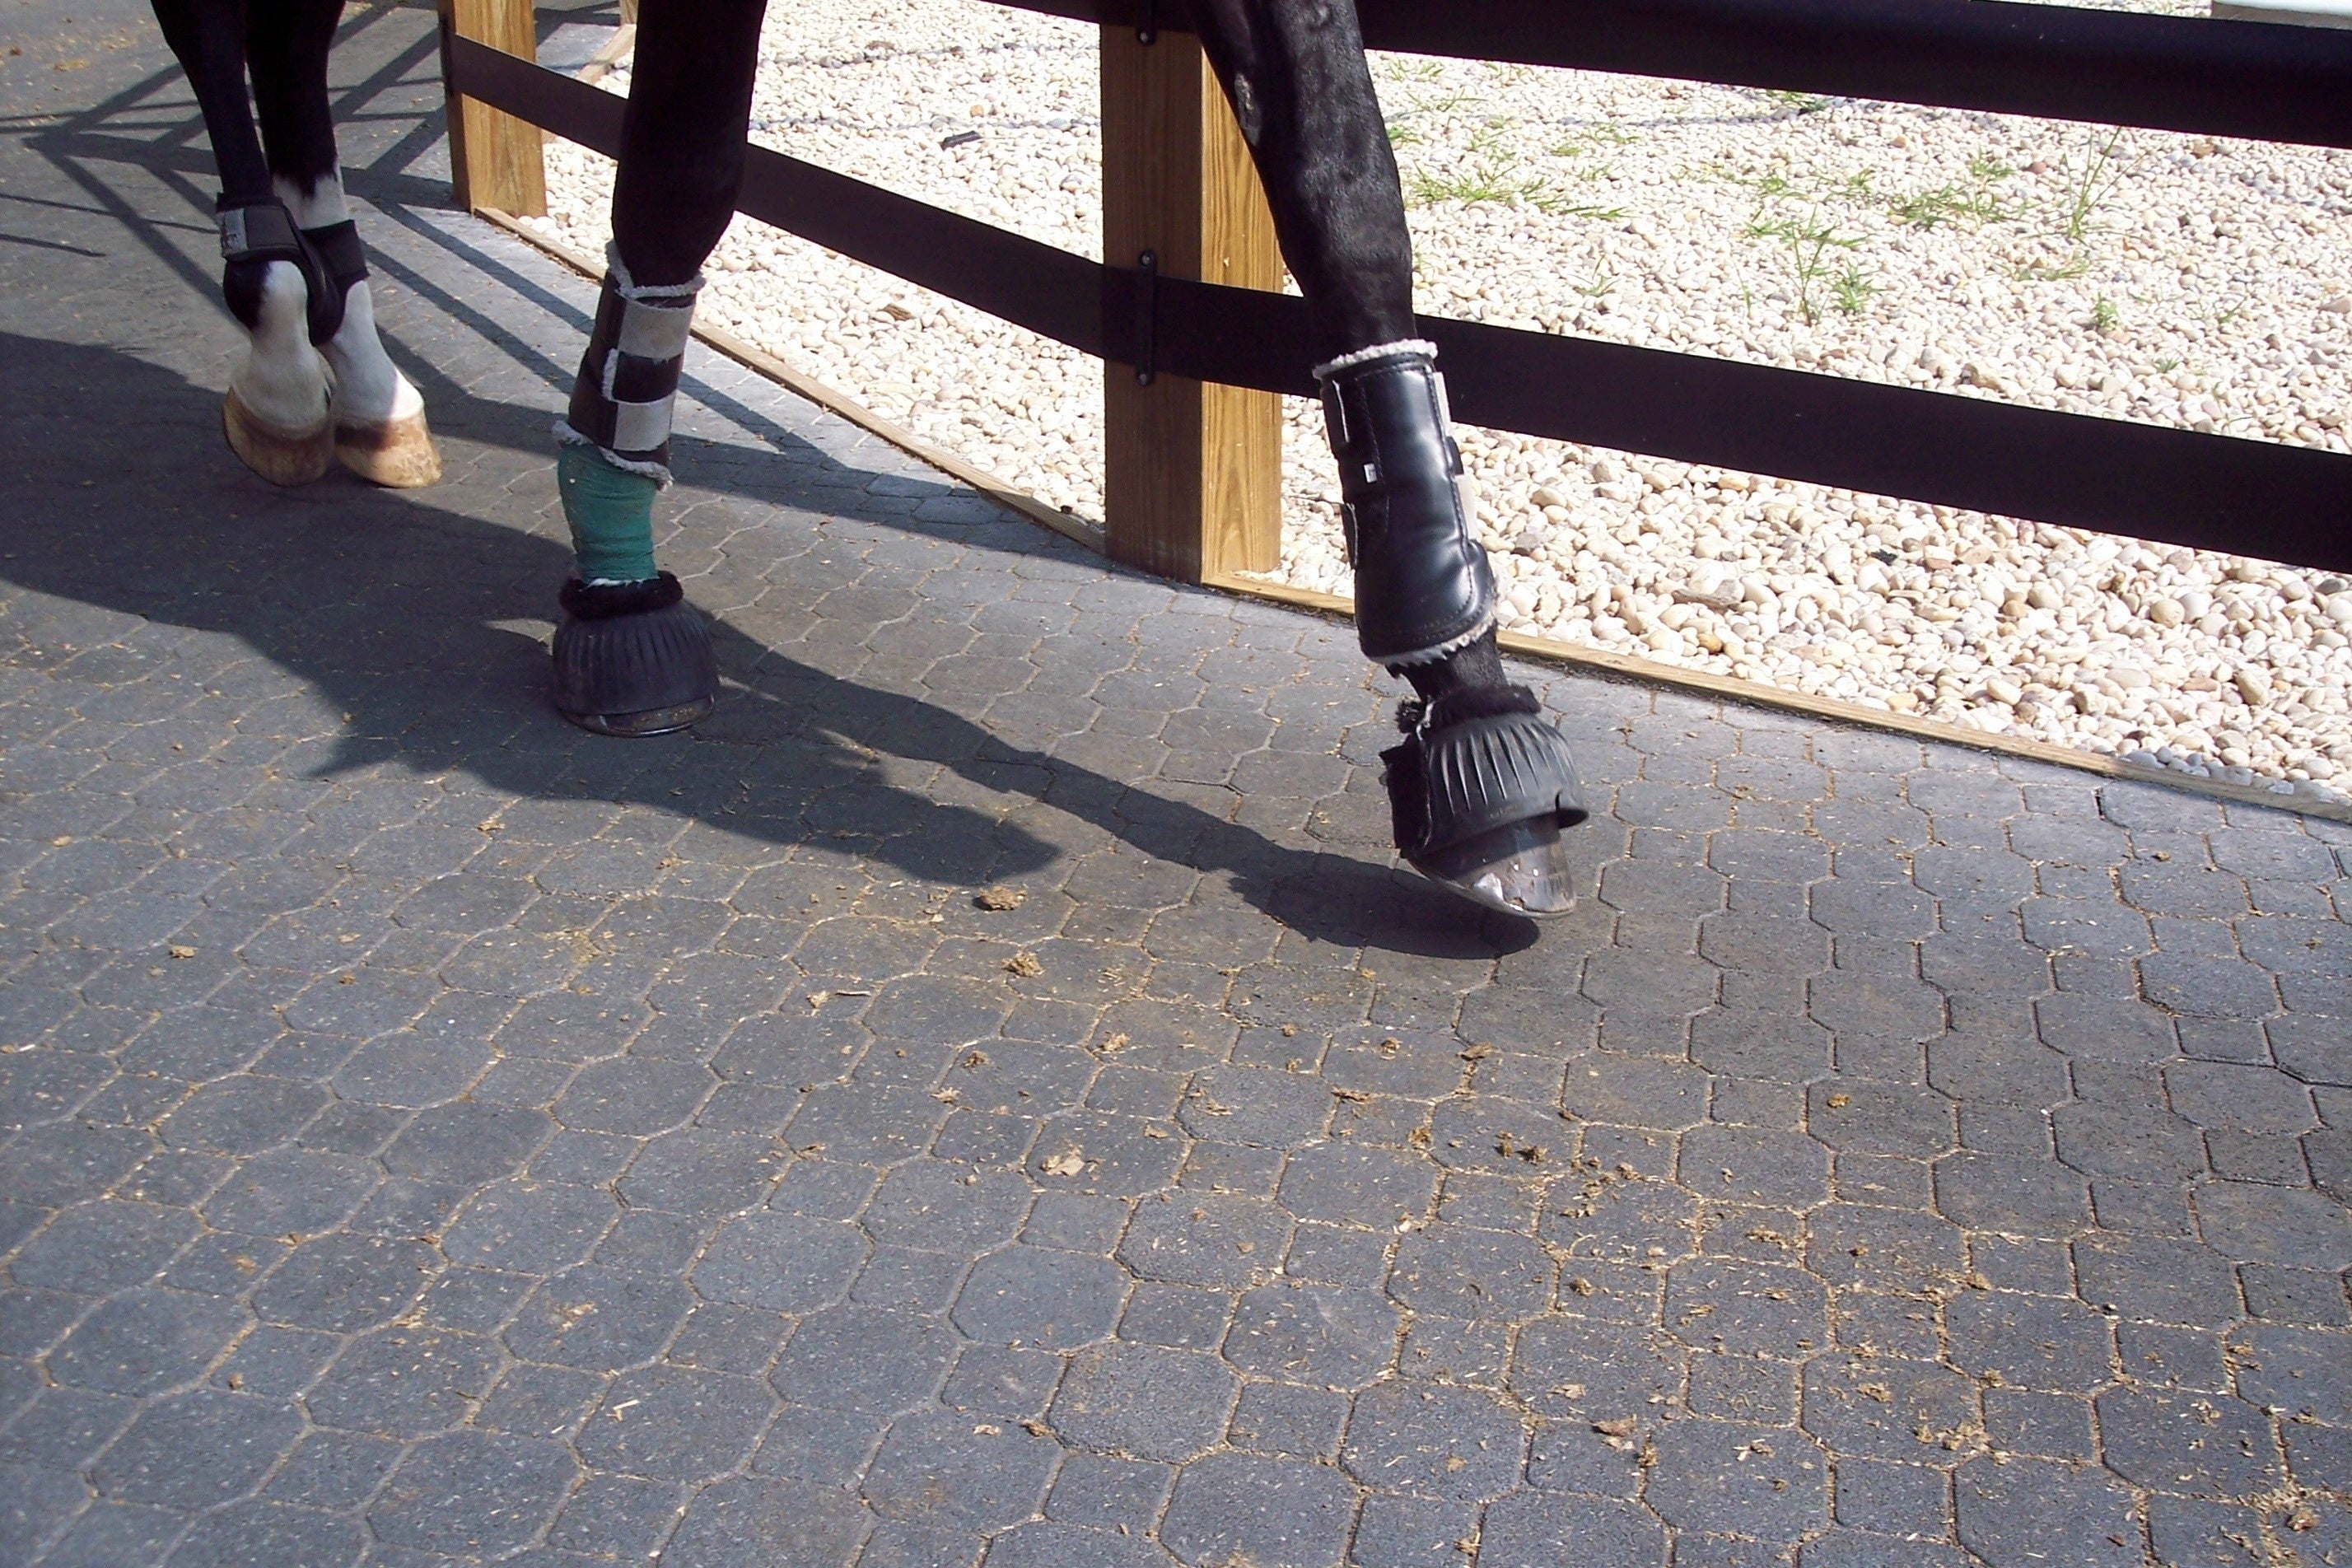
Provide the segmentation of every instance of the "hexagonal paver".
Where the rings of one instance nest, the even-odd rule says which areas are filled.
[[[2248,1495],[2276,1484],[2276,1458],[2268,1423],[2259,1408],[2222,1396],[2155,1393],[2127,1388],[2108,1390],[2095,1402],[2105,1465],[2127,1480],[2147,1488],[2207,1494]]]
[[[1958,1535],[1970,1551],[1998,1568],[2021,1568],[2063,1556],[2066,1562],[2117,1568],[2143,1563],[2141,1538],[2128,1490],[2098,1470],[2021,1459],[2000,1466],[1980,1459],[1961,1468],[1956,1482]]]
[[[1161,1539],[1189,1568],[1202,1568],[1239,1559],[1276,1568],[1336,1568],[1342,1559],[1354,1491],[1335,1471],[1298,1461],[1238,1454],[1219,1454],[1189,1467],[1181,1476],[1161,1528]]]
[[[845,1223],[774,1213],[741,1215],[722,1226],[688,1275],[697,1291],[709,1300],[739,1302],[780,1312],[809,1312],[839,1299],[866,1257],[872,1244],[857,1227]]]
[[[2110,1382],[2115,1354],[2109,1325],[2101,1315],[2071,1300],[1990,1291],[1971,1291],[1947,1301],[1943,1314],[1953,1364],[1985,1381],[2005,1386],[2090,1393]]]
[[[449,1553],[499,1554],[514,1551],[541,1530],[574,1480],[578,1463],[563,1445],[551,1440],[465,1433],[439,1438],[414,1448],[395,1470],[368,1512],[368,1522],[380,1538],[395,1544]]]
[[[1346,1388],[1368,1384],[1392,1363],[1402,1318],[1397,1309],[1382,1297],[1365,1290],[1291,1282],[1264,1287],[1243,1296],[1223,1344],[1224,1357],[1244,1371],[1296,1383]]]
[[[957,1300],[953,1316],[957,1326],[976,1339],[990,1342],[1065,1351],[1091,1342],[1108,1331],[1125,1292],[1125,1275],[1108,1258],[1078,1257],[1052,1250],[1016,1245],[983,1258],[973,1268]]]
[[[1073,1361],[1052,1404],[1052,1422],[1057,1433],[1084,1448],[1171,1463],[1189,1461],[1214,1442],[1223,1431],[1240,1384],[1237,1376],[1213,1356],[1151,1346],[1115,1344],[1087,1350]]]
[[[1664,1424],[1654,1436],[1645,1500],[1667,1523],[1685,1531],[1737,1533],[1767,1541],[1793,1542],[1820,1528],[1827,1519],[1829,1474],[1822,1448],[1787,1429],[1719,1421],[1685,1420]]]
[[[1468,1501],[1501,1496],[1518,1482],[1526,1440],[1519,1416],[1502,1399],[1480,1391],[1408,1382],[1390,1382],[1358,1398],[1341,1462],[1361,1483]]]

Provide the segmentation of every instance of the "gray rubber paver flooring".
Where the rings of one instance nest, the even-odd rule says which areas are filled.
[[[2352,829],[1633,687],[1530,671],[1575,740],[1594,801],[1581,912],[1541,932],[1475,913],[1391,873],[1376,764],[1394,701],[1338,626],[1124,574],[961,492],[889,448],[698,350],[663,556],[716,619],[729,695],[697,736],[632,743],[585,737],[547,710],[542,641],[564,563],[548,432],[581,345],[591,288],[439,201],[429,10],[353,11],[338,71],[389,338],[428,395],[450,471],[431,491],[268,490],[223,449],[217,402],[237,341],[215,298],[208,158],[150,23],[85,6],[0,73],[0,1565],[565,1563],[1362,1567],[2351,1563]]]

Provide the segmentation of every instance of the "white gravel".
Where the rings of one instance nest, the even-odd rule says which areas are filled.
[[[1424,311],[2346,451],[2352,408],[2352,153],[1584,73],[1381,55],[1373,67],[1404,174],[1417,248],[1417,303]],[[1514,630],[2338,801],[2352,774],[2352,586],[2325,574],[1482,430],[1461,432]],[[1099,128],[1091,29],[965,0],[811,0],[771,14],[753,135],[768,145],[1086,255],[1099,257]],[[704,315],[1047,503],[1099,518],[1100,367],[1071,351],[745,219],[714,255]],[[1331,471],[1315,405],[1287,403],[1284,583],[1346,594]],[[605,238],[610,164],[551,142],[548,235],[594,250]]]

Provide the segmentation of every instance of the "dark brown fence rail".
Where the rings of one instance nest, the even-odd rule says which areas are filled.
[[[1421,324],[1441,348],[1456,414],[1470,424],[2332,570],[2352,569],[2352,456],[1439,318]],[[1645,0],[1609,15],[1583,1],[1495,0],[1444,7],[1361,0],[1368,40],[1377,47],[1719,80],[2352,146],[2352,32],[2089,12],[1980,0]],[[1297,299],[1106,266],[756,146],[738,207],[745,214],[1100,358],[1202,382],[1306,395],[1313,353]],[[609,155],[617,149],[622,100],[448,30],[445,38],[449,89]],[[1163,29],[1185,19],[1181,5],[1013,0],[1030,9]],[[1940,47],[1956,62],[1940,89],[1927,80]]]
[[[2352,30],[2298,28],[2266,23],[2174,17],[1999,0],[1357,0],[1368,47],[1444,57],[1590,69],[2271,141],[2352,147]],[[996,0],[992,3],[1101,24],[1186,27],[1192,0]]]

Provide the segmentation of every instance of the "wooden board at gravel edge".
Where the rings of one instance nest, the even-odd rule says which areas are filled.
[[[1280,260],[1265,197],[1223,90],[1192,35],[1162,31],[1150,46],[1139,42],[1131,27],[1100,29],[1105,261],[1133,268],[1143,251],[1154,251],[1162,275],[1272,290],[1280,288]],[[1105,364],[1105,514],[1108,553],[1127,563],[1190,583],[1229,572],[1275,570],[1280,556],[1281,406],[1276,395],[1162,375],[1140,386],[1130,365]]]
[[[468,212],[489,207],[515,216],[540,216],[547,214],[542,132],[537,127],[476,100],[450,93],[446,101],[454,205]],[[534,9],[531,0],[437,0],[442,28],[524,59],[536,59]]]

